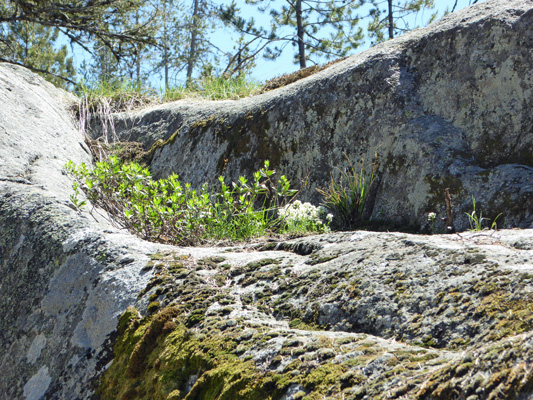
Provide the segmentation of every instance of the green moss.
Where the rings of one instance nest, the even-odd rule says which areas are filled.
[[[226,260],[226,258],[219,256],[213,256],[209,257],[206,257],[198,260],[198,264],[200,265],[204,265],[215,266]]]
[[[227,275],[219,273],[215,275],[215,284],[220,287],[224,286],[226,282],[227,278]]]
[[[166,146],[166,145],[174,143],[178,135],[180,134],[181,128],[180,128],[171,135],[167,140],[159,139],[156,141],[154,143],[148,151],[143,154],[142,158],[143,162],[148,165],[150,164],[156,151],[161,148]]]
[[[241,273],[246,272],[251,272],[255,271],[260,268],[269,265],[273,265],[271,264],[277,265],[281,263],[282,262],[278,259],[269,258],[265,258],[260,260],[251,262],[247,264],[239,269],[237,270]]]
[[[268,135],[271,128],[268,114],[265,110],[257,109],[235,119],[230,123],[220,124],[213,128],[219,140],[227,143],[226,151],[220,157],[217,163],[217,173],[222,174],[230,160],[242,155],[250,153],[246,160],[241,160],[241,169],[248,170],[253,170],[266,160],[270,160],[270,166],[275,169],[279,167],[282,154],[280,145],[275,138]]]
[[[118,334],[120,335],[124,334],[124,333],[128,327],[132,322],[133,321],[137,321],[139,318],[139,313],[137,309],[131,306],[127,308],[127,309],[121,316],[119,319],[117,330]]]
[[[285,392],[288,385],[293,381],[288,376],[259,372],[251,361],[240,360],[232,353],[237,344],[229,338],[218,334],[204,335],[193,335],[182,323],[176,308],[168,308],[153,316],[139,320],[135,310],[129,309],[120,319],[122,331],[115,346],[115,358],[112,365],[103,376],[98,393],[102,399],[148,399],[152,400],[167,399],[225,399],[229,400],[242,399],[280,399]],[[194,384],[188,394],[186,390],[191,380]]]
[[[289,327],[293,329],[297,329],[314,331],[318,331],[323,329],[324,327],[314,323],[308,323],[304,322],[299,318],[294,318],[296,319],[292,319],[289,323]]]
[[[160,306],[160,302],[158,301],[153,301],[148,305],[147,310],[150,313],[152,313],[156,311]]]
[[[530,294],[521,299],[513,299],[512,294],[505,292],[491,293],[484,297],[481,303],[476,309],[475,316],[478,318],[482,317],[491,319],[497,321],[491,329],[487,339],[491,340],[495,340],[529,331],[533,329],[533,295]]]
[[[205,309],[198,309],[194,311],[188,316],[188,317],[185,323],[186,327],[191,327],[205,320]]]
[[[531,350],[529,346],[524,346],[524,342],[531,339],[523,338],[517,341],[509,342],[498,342],[486,348],[476,351],[472,354],[468,354],[463,358],[447,365],[431,374],[420,387],[413,397],[415,399],[422,399],[429,398],[442,400],[453,399],[464,399],[477,394],[486,399],[507,399],[526,398],[533,388],[533,371],[525,366],[521,360],[531,357]]]
[[[340,378],[347,370],[347,366],[340,364],[325,364],[315,369],[304,378],[303,383],[304,387],[308,390],[315,390],[321,387],[325,392],[340,391]]]
[[[310,258],[306,263],[306,264],[311,265],[315,265],[323,263],[330,261],[339,257],[340,253],[335,253],[337,254],[311,254]]]

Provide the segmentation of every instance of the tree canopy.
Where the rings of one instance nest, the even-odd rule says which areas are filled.
[[[75,85],[79,80],[90,81],[129,79],[139,87],[145,84],[154,74],[162,76],[164,90],[176,84],[179,76],[188,83],[197,75],[241,76],[251,71],[259,56],[273,60],[288,48],[293,48],[294,62],[303,68],[315,63],[351,54],[364,41],[363,18],[370,17],[366,32],[373,42],[383,41],[411,28],[405,21],[409,14],[433,7],[433,0],[359,0],[244,0],[248,5],[269,18],[269,23],[261,25],[252,17],[245,17],[240,5],[234,2],[224,5],[213,0],[0,0],[0,60],[22,65],[42,74],[59,86]],[[222,49],[213,43],[212,38],[221,31],[222,23],[232,29]],[[77,77],[68,44],[71,50],[77,48],[86,55]]]
[[[257,26],[253,18],[247,20],[241,16],[239,8],[234,1],[228,6],[221,6],[221,14],[224,21],[234,27],[247,36],[260,39],[265,43],[266,50],[264,56],[271,59],[277,58],[289,43],[295,48],[295,62],[299,64],[300,68],[306,68],[311,56],[316,55],[322,56],[326,59],[342,57],[359,46],[363,38],[362,28],[358,27],[359,19],[355,13],[360,4],[360,0],[283,0],[276,6],[275,1],[257,0],[246,0],[246,3],[257,6],[258,12],[267,13],[271,16],[271,24],[268,29],[261,26]]]

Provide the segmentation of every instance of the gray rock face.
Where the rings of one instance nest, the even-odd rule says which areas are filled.
[[[94,381],[109,360],[111,334],[116,329],[117,318],[128,306],[136,302],[137,294],[149,279],[148,273],[139,273],[150,253],[161,247],[116,231],[103,221],[97,223],[92,217],[79,215],[68,206],[72,183],[61,171],[68,159],[78,163],[91,161],[82,137],[74,126],[67,108],[68,96],[29,71],[0,63],[0,223],[0,371],[0,399],[89,399],[94,391]]]
[[[440,399],[531,398],[533,383],[533,229],[428,236],[393,233],[351,232],[222,248],[175,248],[145,242],[115,229],[99,215],[80,214],[69,206],[70,178],[61,172],[66,161],[91,162],[89,153],[67,110],[68,96],[22,68],[0,64],[0,343],[0,400],[92,399],[104,370],[118,372],[107,376],[103,397],[115,399],[122,387],[130,398],[143,397],[133,389],[146,385],[163,398],[200,398],[215,387],[228,393],[246,379],[254,383],[238,390],[270,390],[278,398],[391,398]],[[457,214],[468,209],[470,195],[474,195],[485,213],[505,212],[505,225],[531,226],[532,62],[531,2],[486,2],[420,31],[375,48],[305,80],[265,95],[237,102],[174,104],[123,117],[123,137],[141,135],[146,126],[157,126],[146,143],[180,132],[154,153],[152,168],[160,177],[174,170],[198,184],[224,171],[231,177],[254,170],[268,157],[279,171],[298,179],[309,167],[311,186],[306,195],[311,199],[334,167],[344,168],[343,152],[369,161],[377,150],[382,164],[374,214],[404,223],[423,226],[427,211],[439,211],[443,187],[452,188]],[[122,334],[149,327],[131,353],[112,358],[118,318],[131,305],[143,314],[121,327]],[[181,342],[206,369],[189,370],[180,359],[192,354],[164,350]],[[221,370],[231,375],[236,367],[241,377],[219,386]],[[177,386],[151,384],[168,372]],[[126,371],[120,367],[133,359],[138,362]],[[231,365],[216,365],[216,354]]]
[[[261,243],[225,248],[183,248],[158,254],[150,266],[159,271],[142,295],[158,302],[157,311],[142,319],[134,316],[129,325],[124,321],[115,362],[106,378],[104,400],[127,394],[133,398],[144,398],[143,393],[153,393],[153,398],[185,399],[213,397],[239,399],[260,398],[262,387],[268,387],[268,396],[274,399],[324,398],[333,399],[526,399],[532,396],[533,330],[533,230],[505,230],[505,231],[426,236],[395,233],[356,232],[327,234],[286,241]],[[223,367],[229,357],[232,368]],[[149,382],[166,382],[156,386]]]
[[[506,1],[493,0],[484,2],[448,16],[429,26],[365,51],[312,76],[280,89],[248,99],[213,103],[183,101],[117,116],[117,131],[123,139],[142,141],[148,149],[158,138],[167,141],[154,152],[151,168],[156,177],[164,177],[175,171],[186,181],[199,185],[206,181],[214,181],[220,173],[235,180],[239,175],[250,176],[268,158],[280,174],[285,174],[295,183],[307,178],[308,184],[301,198],[320,201],[316,188],[327,186],[330,175],[349,167],[345,155],[357,166],[362,158],[369,166],[377,152],[380,180],[371,217],[422,230],[428,229],[427,213],[436,212],[440,218],[445,215],[444,188],[450,188],[456,217],[456,229],[463,230],[469,226],[465,212],[472,212],[472,195],[487,217],[495,218],[500,212],[499,227],[533,227],[533,51],[533,10],[531,1],[518,0]]]

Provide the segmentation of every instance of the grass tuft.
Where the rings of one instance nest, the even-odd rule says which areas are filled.
[[[367,202],[372,184],[374,180],[377,164],[374,160],[371,173],[365,171],[364,161],[362,161],[360,169],[356,169],[349,159],[350,168],[346,171],[340,171],[340,176],[337,181],[331,175],[331,180],[329,186],[324,189],[318,189],[318,191],[324,198],[323,206],[333,214],[333,221],[335,228],[343,230],[349,230],[357,228],[364,222],[367,217],[368,202]]]
[[[162,98],[163,102],[173,101],[185,99],[224,100],[236,100],[242,98],[251,96],[258,93],[261,86],[257,83],[249,80],[243,76],[234,78],[214,77],[209,76],[192,82],[184,86],[178,86],[168,89],[164,94]]]

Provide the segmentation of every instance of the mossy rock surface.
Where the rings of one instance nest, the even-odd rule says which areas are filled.
[[[103,399],[394,399],[489,399],[523,398],[533,392],[533,250],[524,250],[533,240],[531,231],[516,231],[426,236],[362,232],[328,234],[279,242],[274,246],[255,244],[227,248],[203,248],[196,257],[187,249],[160,253],[152,257],[160,263],[157,273],[141,297],[146,298],[156,292],[160,308],[154,313],[150,304],[143,316],[130,308],[120,320],[113,364],[104,375],[99,391]],[[313,248],[310,254],[300,255],[294,249]],[[174,268],[176,259],[180,260],[181,268]]]

